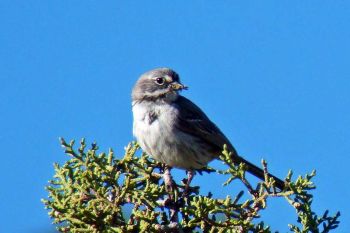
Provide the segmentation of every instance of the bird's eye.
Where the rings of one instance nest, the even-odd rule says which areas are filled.
[[[163,77],[159,77],[155,79],[155,82],[159,85],[163,85],[164,83],[164,78]]]

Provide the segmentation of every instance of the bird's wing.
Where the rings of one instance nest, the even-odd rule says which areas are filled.
[[[227,138],[220,130],[205,114],[200,108],[188,99],[180,95],[174,103],[177,108],[179,112],[177,119],[176,126],[178,129],[184,132],[196,137],[201,141],[207,145],[211,147],[212,153],[219,155],[223,149],[223,145],[226,144],[228,148],[232,153],[237,154],[235,149]]]
[[[179,96],[179,98],[174,102],[177,106],[179,112],[179,116],[177,118],[176,127],[180,130],[198,138],[201,142],[210,147],[210,151],[215,155],[221,154],[224,144],[228,145],[228,149],[232,154],[232,158],[235,163],[239,163],[244,162],[247,166],[247,171],[254,175],[262,180],[265,179],[263,170],[250,162],[239,156],[236,151],[232,145],[226,137],[220,130],[205,114],[201,109],[192,102],[183,96]],[[276,187],[282,190],[284,189],[284,181],[273,175],[269,173],[269,176],[274,178],[276,182]]]

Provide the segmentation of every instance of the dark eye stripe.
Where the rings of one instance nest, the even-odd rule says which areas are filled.
[[[173,77],[173,81],[175,81],[179,82],[179,75],[178,74],[174,72],[172,76]]]

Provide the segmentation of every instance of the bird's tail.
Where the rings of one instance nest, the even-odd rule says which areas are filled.
[[[239,163],[243,162],[242,163],[246,164],[247,168],[247,171],[258,178],[262,180],[265,180],[264,173],[264,171],[260,168],[250,162],[239,156],[234,156],[234,162]],[[278,189],[283,190],[285,186],[285,185],[284,181],[283,181],[277,177],[269,173],[267,174],[275,180],[275,184]]]

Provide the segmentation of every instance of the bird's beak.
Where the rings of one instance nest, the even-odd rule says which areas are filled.
[[[176,91],[183,90],[187,90],[188,88],[188,87],[178,82],[175,82],[171,83],[171,89],[175,90]]]

